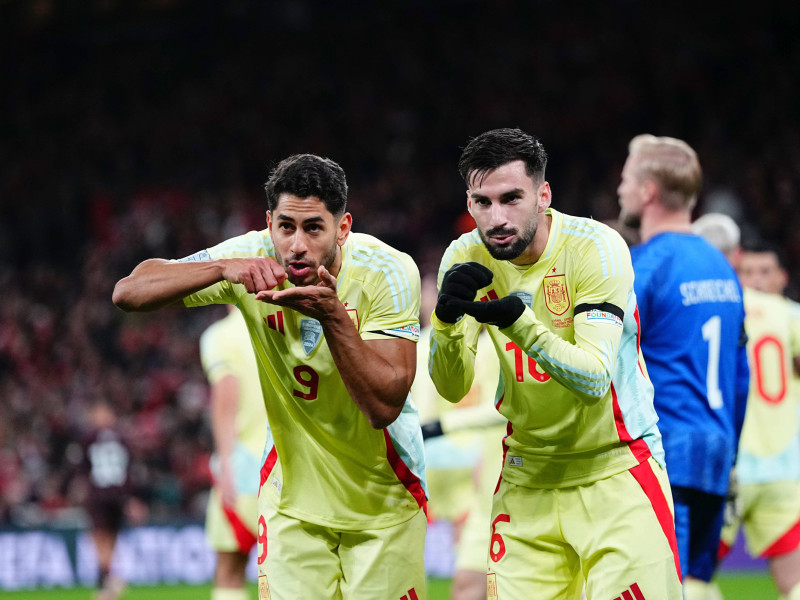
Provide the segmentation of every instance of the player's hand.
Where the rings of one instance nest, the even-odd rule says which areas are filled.
[[[219,488],[221,502],[223,506],[231,508],[235,507],[237,495],[233,476],[231,470],[228,468],[222,468],[217,482],[218,490]]]
[[[243,284],[249,293],[256,293],[266,290],[271,290],[284,282],[287,278],[287,274],[281,265],[274,259],[270,257],[254,257],[250,258],[242,258],[224,259],[220,261],[223,267],[222,278],[233,283]]]
[[[479,322],[494,325],[501,329],[505,328],[513,324],[523,313],[526,306],[518,296],[507,296],[501,299],[486,301],[468,302],[450,297],[445,299],[447,305],[472,316]]]
[[[337,295],[337,282],[335,277],[329,273],[325,267],[320,265],[318,269],[319,282],[314,285],[290,287],[284,290],[272,290],[262,291],[256,294],[256,299],[265,302],[290,308],[315,319],[322,321],[342,305]]]
[[[455,301],[469,303],[473,301],[478,290],[489,285],[493,279],[493,274],[491,270],[477,262],[468,262],[466,263],[457,263],[450,267],[444,274],[437,301],[435,312],[438,319],[446,323],[454,323],[465,314],[465,310],[460,309]]]
[[[724,510],[724,524],[727,526],[737,523],[741,515],[741,504],[739,496],[739,490],[738,479],[735,467],[732,467],[730,472],[729,485]]]

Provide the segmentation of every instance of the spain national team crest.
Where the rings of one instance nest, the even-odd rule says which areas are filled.
[[[300,325],[301,341],[304,350],[307,356],[316,348],[322,335],[322,327],[320,323],[314,319],[305,318],[300,320]]]
[[[543,281],[544,300],[547,307],[550,312],[556,315],[561,315],[565,313],[570,305],[570,301],[567,288],[565,275],[554,275],[546,276]]]

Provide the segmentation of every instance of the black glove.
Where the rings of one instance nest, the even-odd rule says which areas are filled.
[[[501,299],[482,302],[469,302],[449,296],[443,299],[440,294],[440,304],[444,303],[446,309],[457,310],[472,316],[479,322],[497,326],[502,329],[512,325],[523,313],[525,309],[525,303],[517,296],[507,296]]]
[[[421,425],[423,440],[444,435],[443,429],[442,428],[441,421],[436,420]]]
[[[438,297],[435,313],[438,319],[447,323],[454,323],[465,313],[464,309],[457,308],[450,300],[458,300],[471,304],[478,290],[489,285],[493,278],[493,273],[486,267],[476,262],[456,263],[446,271],[443,278]]]

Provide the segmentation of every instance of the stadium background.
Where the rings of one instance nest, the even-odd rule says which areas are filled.
[[[436,268],[444,247],[463,225],[463,188],[454,166],[467,138],[495,126],[517,126],[540,137],[550,154],[549,176],[557,210],[604,220],[617,216],[616,190],[629,139],[642,131],[685,138],[699,151],[705,177],[698,213],[721,209],[738,219],[746,238],[765,237],[785,250],[791,274],[789,296],[800,299],[800,129],[797,116],[800,4],[788,1],[709,8],[616,0],[581,5],[552,1],[411,0],[406,2],[119,0],[0,0],[0,505],[0,528],[20,534],[52,527],[79,531],[86,519],[79,508],[86,483],[77,473],[77,439],[86,428],[86,408],[98,397],[112,401],[135,445],[134,475],[150,508],[138,524],[174,527],[202,519],[209,479],[206,465],[211,446],[205,381],[198,360],[197,336],[223,309],[169,310],[144,317],[122,314],[109,302],[114,282],[147,256],[181,257],[245,230],[263,227],[263,183],[270,165],[293,152],[313,152],[335,158],[347,171],[355,229],[374,234],[415,257],[423,273]],[[0,571],[8,575],[21,559],[9,544],[0,544]]]

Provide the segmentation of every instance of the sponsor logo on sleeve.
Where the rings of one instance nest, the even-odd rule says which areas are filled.
[[[207,250],[202,250],[186,257],[180,259],[176,262],[203,262],[212,260]]]
[[[526,306],[532,309],[533,307],[533,295],[527,291],[520,290],[516,291],[512,291],[509,295],[519,297],[523,302]]]
[[[623,322],[621,318],[615,314],[597,309],[592,309],[586,313],[587,322],[608,323],[621,327],[623,326]]]
[[[509,456],[508,458],[508,462],[509,466],[514,466],[521,467],[523,466],[523,462],[522,457],[518,456]]]
[[[386,333],[390,335],[394,335],[414,340],[418,340],[420,336],[420,329],[419,324],[415,324],[411,325],[407,325],[402,327],[386,330]]]

